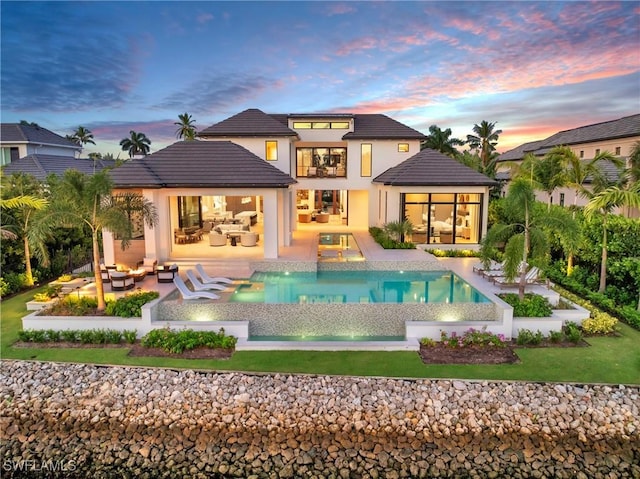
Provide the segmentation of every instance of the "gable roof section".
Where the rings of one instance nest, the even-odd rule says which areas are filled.
[[[496,186],[497,182],[482,174],[433,149],[424,149],[398,165],[387,170],[375,178],[372,182],[393,186]]]
[[[417,139],[421,140],[427,137],[418,131],[403,124],[385,115],[379,114],[356,114],[354,121],[354,131],[344,135],[343,139],[369,139],[373,140],[378,139]]]
[[[75,169],[89,175],[108,167],[113,167],[116,161],[110,160],[98,160],[94,161],[90,159],[79,159],[69,156],[64,156],[40,154],[33,154],[18,159],[3,167],[2,172],[9,175],[20,172],[32,175],[41,181],[45,181],[49,174],[63,175],[67,169]]]
[[[238,188],[242,187],[261,188],[286,188],[297,181],[293,178],[239,145],[228,141],[195,141],[180,141],[145,157],[132,160],[111,171],[111,176],[116,187],[170,188],[187,187],[223,187]]]
[[[379,114],[324,113],[284,114],[267,114],[258,109],[248,109],[201,131],[197,134],[203,138],[210,137],[230,137],[297,136],[297,132],[288,127],[288,121],[292,118],[354,118],[354,131],[344,135],[342,139],[368,139],[372,140],[379,139],[426,139],[425,135],[385,115]]]
[[[248,109],[244,111],[211,126],[199,132],[197,136],[204,137],[259,137],[263,136],[276,137],[297,136],[296,132],[288,128],[287,125],[275,119],[258,109]]]
[[[25,144],[29,143],[36,144],[54,145],[79,150],[82,148],[63,137],[50,131],[45,128],[19,124],[15,123],[2,123],[0,133],[0,143],[18,143]]]

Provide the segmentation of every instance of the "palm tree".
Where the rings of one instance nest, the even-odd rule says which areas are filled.
[[[452,157],[455,157],[459,154],[455,147],[464,145],[464,141],[456,138],[451,138],[452,130],[449,128],[442,130],[436,125],[432,125],[428,128],[430,133],[427,137],[421,144],[421,149],[430,148]]]
[[[495,152],[499,137],[503,130],[494,130],[496,122],[491,123],[484,120],[479,124],[481,125],[475,124],[473,128],[474,135],[467,135],[467,139],[466,143],[473,149],[479,151],[482,165],[485,172],[489,172],[491,170],[492,154]]]
[[[195,121],[190,114],[186,113],[178,115],[179,121],[173,123],[179,127],[176,131],[176,135],[178,139],[194,140],[197,132],[194,124]]]
[[[129,153],[129,157],[132,158],[136,155],[140,154],[145,156],[149,153],[151,141],[147,137],[144,133],[138,133],[132,130],[131,129],[129,138],[124,138],[120,143],[121,148],[122,146],[122,151],[126,151]]]
[[[104,288],[100,271],[100,256],[99,237],[102,230],[107,229],[113,232],[123,240],[123,249],[128,243],[132,230],[128,213],[117,195],[111,196],[112,183],[108,173],[104,170],[90,176],[75,170],[67,170],[61,178],[51,179],[51,202],[46,215],[42,216],[40,223],[46,226],[55,226],[70,227],[84,224],[88,226],[92,234],[93,256],[93,265],[96,287],[96,292],[99,310],[105,310]],[[157,223],[157,213],[154,205],[141,198],[139,213],[151,228]]]
[[[555,189],[564,186],[567,182],[565,173],[566,169],[564,157],[550,152],[534,164],[533,173],[540,189],[547,194],[547,209],[551,210],[551,202],[553,193]]]
[[[640,181],[634,181],[627,190],[617,185],[609,187],[593,196],[585,207],[584,211],[586,219],[592,218],[594,213],[599,210],[602,213],[603,229],[601,262],[599,288],[598,293],[604,293],[606,286],[607,262],[608,250],[607,239],[607,221],[608,215],[614,208],[622,206],[640,207]]]
[[[519,274],[520,278],[518,291],[520,298],[524,298],[527,268],[530,261],[545,262],[550,248],[546,231],[553,230],[555,234],[569,237],[577,233],[577,225],[565,209],[559,208],[548,211],[535,198],[534,189],[529,181],[523,177],[517,177],[511,182],[508,194],[505,200],[505,207],[516,219],[510,224],[496,223],[490,229],[481,244],[480,255],[484,262],[488,262],[498,246],[504,244],[504,270],[507,281],[513,281]]]
[[[89,143],[95,145],[95,141],[93,139],[93,135],[91,131],[80,125],[72,135],[68,135],[65,137],[77,145],[81,147]]]
[[[44,197],[41,186],[34,177],[23,173],[16,173],[7,177],[3,177],[3,196],[8,196],[1,200],[0,207],[11,212],[8,216],[13,218],[16,224],[9,228],[6,225],[0,228],[2,237],[6,239],[16,239],[21,238],[23,242],[25,271],[25,284],[31,287],[34,283],[30,257],[34,256],[46,265],[48,261],[48,253],[45,242],[48,231],[41,228],[35,228],[34,216],[36,212],[45,209],[48,203]],[[8,215],[2,214],[3,221]]]

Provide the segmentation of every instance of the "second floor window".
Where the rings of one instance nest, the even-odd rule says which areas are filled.
[[[407,143],[399,143],[398,146],[398,152],[409,152],[409,144]]]
[[[361,177],[372,177],[372,144],[361,144]]]
[[[265,142],[266,148],[266,153],[265,151],[266,160],[269,161],[277,161],[278,159],[277,145],[277,141],[267,141]]]
[[[296,153],[296,173],[297,177],[346,177],[347,161],[347,149],[342,147],[326,147],[324,148],[297,148]]]

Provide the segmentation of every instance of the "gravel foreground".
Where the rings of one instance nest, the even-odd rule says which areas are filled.
[[[640,478],[640,387],[548,384],[279,375],[255,375],[12,361],[3,361],[0,367],[0,475],[4,478],[179,478],[417,478],[428,477],[529,478]]]

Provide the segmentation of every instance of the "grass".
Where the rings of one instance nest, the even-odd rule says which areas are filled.
[[[176,368],[201,369],[223,371],[265,372],[416,378],[452,378],[484,380],[509,380],[640,385],[640,332],[620,323],[620,337],[594,337],[586,339],[592,347],[582,348],[526,348],[516,350],[522,363],[510,365],[425,365],[416,352],[359,352],[351,351],[329,352],[307,351],[237,351],[230,360],[190,360],[146,357],[138,358],[127,357],[128,348],[57,349],[15,348],[11,346],[17,339],[17,334],[21,327],[21,318],[28,313],[24,303],[41,290],[37,289],[0,302],[1,324],[0,356],[4,359],[12,359]]]

